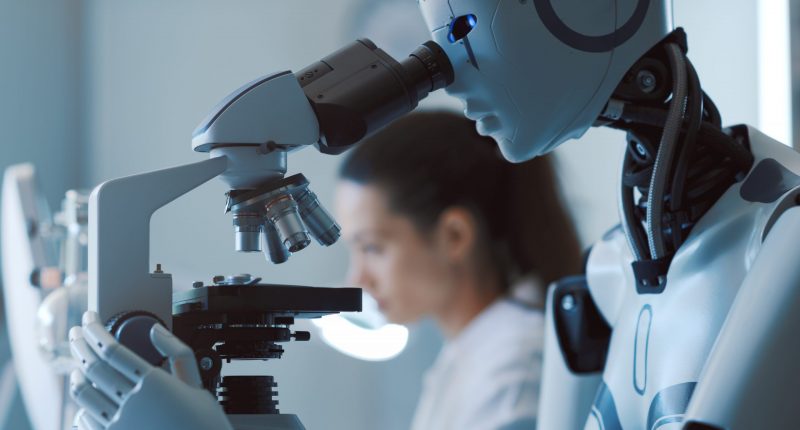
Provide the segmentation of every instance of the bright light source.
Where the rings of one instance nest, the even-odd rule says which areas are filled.
[[[408,330],[402,326],[388,323],[380,312],[377,303],[367,294],[362,295],[362,312],[337,315],[331,315],[312,320],[313,324],[320,329],[322,339],[325,343],[344,354],[358,359],[370,361],[384,361],[396,357],[405,349],[408,339]]]
[[[767,0],[758,2],[758,31],[759,35],[758,52],[759,74],[759,126],[760,130],[775,139],[791,146],[792,142],[792,130],[790,60],[789,5],[787,0]]]
[[[335,349],[347,355],[358,359],[370,361],[384,361],[395,357],[403,351],[407,343],[408,337],[408,331],[404,326],[389,324],[377,329],[370,329],[361,327],[339,315],[330,315],[312,321],[314,325],[321,329],[321,337],[329,345]]]

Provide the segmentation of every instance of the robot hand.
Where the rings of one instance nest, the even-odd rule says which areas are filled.
[[[177,429],[188,428],[199,430],[227,430],[232,428],[223,411],[213,396],[203,388],[193,352],[161,325],[156,324],[151,330],[150,338],[157,350],[170,361],[171,373],[151,365],[121,344],[105,330],[97,314],[90,311],[84,314],[82,327],[74,327],[70,330],[69,337],[72,354],[81,363],[81,368],[72,372],[70,392],[72,396],[83,409],[76,416],[74,425],[77,430]]]

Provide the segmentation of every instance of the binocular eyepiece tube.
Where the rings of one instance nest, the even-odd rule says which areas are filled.
[[[397,61],[368,39],[360,39],[295,73],[297,80],[313,107],[319,123],[321,137],[316,147],[323,153],[336,154],[343,152],[356,143],[389,123],[413,110],[430,92],[446,87],[454,81],[454,72],[451,62],[442,48],[433,41],[423,43],[405,58]]]

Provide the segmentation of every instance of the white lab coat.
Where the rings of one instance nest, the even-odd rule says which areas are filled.
[[[499,299],[474,318],[455,338],[446,342],[435,362],[426,374],[420,399],[412,425],[412,430],[515,430],[535,428],[538,402],[544,332],[544,318],[542,312],[530,309],[508,299]]]

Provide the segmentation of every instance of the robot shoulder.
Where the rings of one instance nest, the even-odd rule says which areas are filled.
[[[766,221],[762,230],[762,242],[780,216],[790,208],[800,204],[800,154],[796,150],[769,137],[752,127],[746,126],[738,126],[746,129],[750,148],[754,156],[753,166],[742,183],[739,193],[741,199],[747,202],[766,205],[770,210],[765,211]]]

